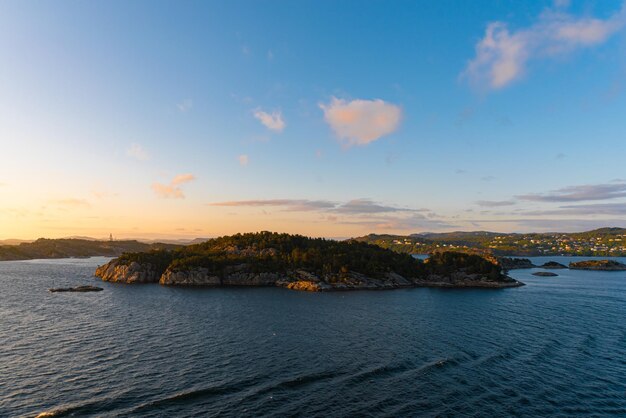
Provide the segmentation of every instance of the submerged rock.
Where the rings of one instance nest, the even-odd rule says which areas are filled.
[[[103,289],[99,287],[88,285],[84,285],[82,286],[73,287],[67,288],[52,288],[48,290],[51,292],[95,292],[102,291]]]

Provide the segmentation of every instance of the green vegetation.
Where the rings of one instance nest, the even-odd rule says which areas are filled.
[[[455,272],[461,271],[468,274],[479,274],[484,275],[493,280],[497,280],[501,276],[502,272],[501,266],[479,255],[456,252],[436,252],[427,259],[425,265],[427,274],[449,275]]]
[[[466,252],[470,250],[488,252],[498,256],[531,256],[554,255],[591,256],[626,256],[626,229],[618,228],[602,228],[596,230],[578,233],[556,233],[502,234],[482,231],[476,232],[458,232],[434,234],[416,234],[407,236],[371,234],[356,240],[373,244],[401,253],[416,254],[430,254],[440,250]]]
[[[568,265],[570,269],[596,270],[618,271],[622,271],[626,270],[626,265],[622,263],[612,260],[586,260],[588,261],[573,262]]]
[[[125,254],[120,257],[121,264],[127,264],[133,261],[151,263],[164,271],[168,266],[175,270],[184,270],[195,267],[207,268],[212,273],[219,274],[231,267],[244,264],[253,272],[283,272],[295,269],[302,269],[321,274],[330,274],[354,271],[374,277],[380,277],[391,271],[410,277],[415,276],[421,263],[409,255],[395,253],[370,244],[354,241],[341,242],[329,240],[308,238],[303,236],[265,232],[257,233],[238,234],[209,240],[203,243],[179,248],[171,251],[165,250]]]
[[[220,275],[238,266],[245,265],[248,271],[257,273],[264,272],[284,273],[290,270],[302,269],[319,275],[340,277],[349,272],[357,272],[377,279],[392,271],[408,278],[426,277],[430,274],[446,275],[457,271],[482,274],[495,280],[500,277],[501,267],[478,255],[455,253],[444,253],[435,255],[426,263],[420,261],[407,254],[402,254],[384,249],[378,246],[355,240],[339,241],[308,238],[303,236],[266,232],[256,233],[240,234],[212,239],[203,243],[171,250],[158,250],[141,253],[129,253],[122,255],[119,259],[120,264],[129,264],[134,261],[140,263],[151,263],[160,274],[168,267],[175,271],[182,271],[197,267],[207,268],[211,274]]]

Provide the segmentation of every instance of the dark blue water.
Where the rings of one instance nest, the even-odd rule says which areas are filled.
[[[626,414],[626,273],[558,270],[559,278],[531,277],[531,271],[514,271],[512,276],[529,284],[521,288],[501,290],[454,290],[420,289],[334,293],[307,293],[271,288],[215,289],[197,290],[146,285],[105,284],[92,277],[94,267],[105,259],[0,263],[0,416],[35,416],[43,411],[58,416],[418,416],[577,416]],[[48,293],[48,287],[98,284],[106,290],[98,293]],[[550,257],[546,259],[569,262],[569,258]]]

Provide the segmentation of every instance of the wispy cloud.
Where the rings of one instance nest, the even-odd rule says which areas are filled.
[[[146,150],[139,144],[133,142],[127,150],[126,153],[127,156],[133,158],[137,160],[142,161],[149,160],[150,156]]]
[[[521,195],[516,197],[522,200],[541,202],[570,202],[581,201],[604,200],[626,197],[626,183],[612,183],[608,184],[584,185],[566,187],[561,189],[555,190],[548,193],[538,193]]]
[[[286,126],[283,116],[281,111],[272,111],[272,113],[268,113],[258,108],[253,111],[254,117],[258,120],[267,128],[275,132],[282,132]]]
[[[323,110],[325,119],[343,146],[348,147],[356,145],[365,145],[393,132],[398,128],[401,120],[402,112],[400,107],[379,99],[373,100],[359,100],[347,101],[333,97],[330,103],[318,105]]]
[[[414,214],[408,217],[381,216],[377,216],[358,219],[349,219],[339,220],[337,223],[349,225],[356,225],[368,228],[371,231],[381,230],[398,231],[433,231],[453,228],[457,226],[444,220],[435,219],[431,219],[419,214]]]
[[[480,200],[475,202],[477,205],[485,207],[497,207],[510,206],[515,204],[515,201],[510,200],[500,201]]]
[[[417,209],[400,207],[386,204],[363,198],[341,202],[326,200],[298,199],[266,199],[229,201],[209,203],[208,206],[223,207],[276,208],[284,212],[309,212],[319,214],[325,221],[339,224],[366,227],[372,230],[394,230],[398,231],[431,230],[438,230],[453,227],[449,222],[424,208]]]
[[[182,174],[175,176],[169,184],[162,184],[157,182],[153,183],[152,188],[157,195],[163,198],[178,198],[182,199],[186,197],[185,196],[180,186],[185,183],[195,180],[195,176],[192,174]]]
[[[231,201],[211,203],[208,205],[213,206],[246,207],[283,207],[289,211],[316,211],[334,208],[337,204],[334,202],[323,200],[293,199],[267,199],[265,200],[253,200]]]
[[[575,215],[579,216],[586,215],[626,215],[626,203],[607,203],[605,204],[568,205],[561,206],[557,209],[539,210],[522,212],[521,215],[542,216],[557,215],[568,216]]]
[[[425,209],[412,209],[386,205],[378,203],[370,199],[356,199],[345,202],[336,202],[325,200],[293,199],[261,199],[259,200],[250,200],[232,201],[209,203],[210,206],[252,207],[265,207],[269,206],[276,207],[282,207],[286,210],[291,211],[326,211],[344,215],[353,214],[370,214],[400,212],[425,212],[429,210]]]
[[[193,103],[192,99],[185,99],[180,102],[176,104],[176,106],[180,112],[186,112],[190,111],[193,107]]]
[[[247,166],[249,162],[249,158],[248,155],[244,154],[238,156],[238,160],[240,165],[243,166]]]
[[[65,199],[54,200],[50,202],[51,204],[67,208],[88,208],[92,205],[85,199],[73,198],[67,198]]]
[[[417,210],[384,205],[375,202],[369,199],[355,199],[347,202],[336,207],[334,211],[338,213],[349,214],[368,214],[377,213],[400,212],[414,212]]]
[[[484,37],[476,44],[476,55],[468,64],[461,76],[478,86],[494,89],[502,88],[517,80],[525,74],[528,61],[549,58],[563,55],[575,50],[599,45],[626,26],[626,2],[623,2],[621,9],[606,19],[601,19],[587,16],[577,17],[565,12],[562,7],[554,9],[546,9],[532,26],[511,31],[505,22],[493,22],[488,24]]]

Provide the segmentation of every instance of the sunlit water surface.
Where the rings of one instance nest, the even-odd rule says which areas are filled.
[[[459,290],[417,289],[331,293],[307,293],[274,288],[208,289],[169,288],[156,285],[105,284],[92,276],[95,266],[106,261],[103,257],[84,260],[0,262],[0,416],[34,416],[43,412],[63,416],[381,416],[504,416],[626,415],[626,273],[559,270],[556,278],[533,277],[530,270],[512,271],[512,276],[527,283],[526,287],[502,290]],[[47,288],[94,284],[105,288],[99,293],[48,293]],[[548,257],[534,262],[553,260],[567,263],[575,258]]]

